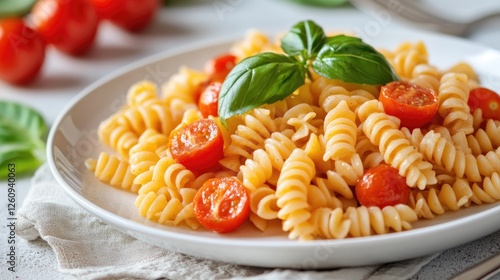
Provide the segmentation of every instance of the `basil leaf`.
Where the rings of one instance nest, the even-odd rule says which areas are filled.
[[[320,75],[330,79],[338,79],[350,83],[382,85],[400,79],[384,56],[377,51],[371,46],[363,42],[361,39],[343,35],[339,35],[328,38],[316,57],[312,62],[312,67],[315,72]]]
[[[27,15],[32,7],[36,1],[37,0],[0,0],[0,18],[14,17]]]
[[[7,177],[7,170],[6,166],[10,163],[16,164],[16,172],[21,173],[33,170],[45,161],[45,144],[44,140],[47,131],[47,127],[43,119],[39,113],[32,109],[24,105],[18,103],[5,101],[0,101],[0,179]]]
[[[284,55],[273,53],[261,53],[254,56],[249,57],[243,60],[233,68],[226,78],[221,88],[219,96],[218,113],[221,121],[224,125],[226,119],[234,115],[241,114],[265,104],[270,104],[283,99],[288,96],[305,82],[306,68],[300,63],[293,58]]]
[[[288,55],[292,56],[296,56],[301,55],[304,60],[314,57],[319,51],[325,42],[326,36],[322,28],[312,21],[308,20],[306,21],[302,21],[293,26],[291,30],[282,38],[281,43],[282,48]]]

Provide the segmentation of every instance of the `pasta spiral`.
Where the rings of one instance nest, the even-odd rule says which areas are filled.
[[[469,97],[469,90],[467,82],[467,77],[465,74],[453,73],[447,73],[442,76],[440,83],[438,94],[439,104],[438,111],[443,119],[443,125],[449,129],[452,135],[460,131],[464,132],[465,134],[469,134],[474,131],[473,124],[473,119],[467,102]]]
[[[411,187],[418,186],[419,189],[425,189],[426,186],[437,182],[432,164],[424,160],[422,154],[414,149],[403,133],[398,128],[397,124],[391,121],[385,113],[372,113],[366,120],[363,125],[363,130],[372,143],[379,146],[380,152],[384,157],[384,161],[389,164],[398,169],[400,175],[406,177],[407,184]]]
[[[280,209],[277,216],[283,221],[283,230],[287,232],[290,231],[289,238],[293,239],[306,240],[312,239],[312,234],[314,227],[308,222],[311,214],[308,210],[309,206],[307,202],[307,188],[315,174],[314,163],[309,159],[304,151],[298,148],[293,150],[292,154],[285,162],[278,180],[276,190],[277,204]]]
[[[127,190],[134,193],[138,193],[139,186],[134,183],[135,175],[131,172],[130,167],[127,161],[121,160],[114,155],[110,155],[102,151],[97,159],[98,160],[91,159],[87,160],[86,164],[88,169],[94,172],[95,176],[101,181],[112,186],[122,189]]]

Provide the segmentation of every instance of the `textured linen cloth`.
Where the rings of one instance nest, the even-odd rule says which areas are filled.
[[[390,264],[316,271],[283,269],[275,269],[251,267],[219,262],[190,256],[157,247],[131,237],[104,223],[78,206],[63,190],[52,175],[48,166],[44,165],[36,173],[32,180],[32,186],[24,203],[18,212],[18,221],[17,236],[32,242],[40,238],[46,241],[56,254],[59,271],[75,276],[80,279],[226,279],[261,279],[265,280],[320,279],[409,279],[415,276],[421,268],[441,254],[437,254]],[[455,262],[452,266],[462,269],[478,261],[472,257],[484,248],[476,245],[472,248],[465,248],[462,256],[453,255],[458,262],[467,256],[467,262],[461,266]],[[496,234],[490,242],[497,245],[489,250],[498,251],[500,240],[500,234]],[[427,279],[433,279],[436,275],[429,274]]]

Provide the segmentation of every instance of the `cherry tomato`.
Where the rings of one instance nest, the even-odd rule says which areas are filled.
[[[38,0],[34,6],[31,13],[35,30],[49,43],[62,52],[72,55],[79,55],[83,54],[89,50],[93,43],[97,32],[98,24],[98,17],[94,9],[87,0]]]
[[[387,84],[381,88],[379,99],[382,103],[387,114],[398,117],[401,121],[401,126],[410,129],[419,128],[430,122],[436,113],[438,108],[438,100],[436,92],[430,89],[424,88],[417,85],[402,81],[396,81]]]
[[[237,178],[233,177],[226,177],[211,179],[204,183],[203,186],[199,189],[194,198],[194,209],[195,215],[201,225],[210,230],[220,233],[230,232],[236,229],[246,220],[250,213],[250,196],[247,190]]]
[[[222,133],[216,123],[210,119],[201,119],[189,124],[188,124],[172,132],[170,136],[169,148],[173,157],[187,168],[194,171],[199,171],[208,169],[216,165],[223,155],[223,146],[224,142]]]
[[[135,32],[142,30],[152,21],[156,12],[160,6],[160,0],[91,0],[91,2],[95,8],[99,16],[110,21],[116,25],[128,31]]]
[[[0,79],[10,83],[19,84],[30,82],[36,77],[40,70],[45,59],[45,43],[41,37],[33,30],[25,25],[23,20],[19,18],[8,18],[0,20]]]
[[[223,82],[229,72],[233,69],[236,64],[236,56],[229,54],[223,54],[209,61],[205,67],[205,71],[209,74],[211,81],[216,81]]]
[[[219,82],[213,82],[205,88],[201,94],[198,102],[198,106],[202,114],[205,118],[211,115],[216,117],[218,114],[218,98],[219,94],[222,84]]]
[[[195,98],[196,102],[199,102],[199,99],[204,90],[214,82],[218,82],[223,83],[229,72],[233,69],[236,64],[236,56],[229,54],[223,54],[208,61],[205,66],[205,71],[209,76],[207,80],[200,84],[195,94]]]
[[[472,113],[475,109],[479,108],[482,110],[483,118],[487,119],[491,119],[500,120],[500,96],[495,92],[486,88],[480,87],[470,91],[470,95],[469,97],[468,104]]]
[[[408,202],[411,189],[406,183],[405,178],[398,174],[398,170],[387,164],[380,164],[378,166],[368,169],[358,181],[355,187],[355,193],[357,198],[361,205],[367,206],[377,206],[381,208],[388,206],[392,206],[401,203],[405,204]]]

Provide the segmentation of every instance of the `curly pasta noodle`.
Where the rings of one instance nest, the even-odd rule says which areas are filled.
[[[441,134],[435,132],[432,130],[424,135],[418,146],[420,150],[427,160],[431,161],[437,165],[444,168],[446,171],[451,172],[458,178],[466,178],[471,181],[480,181],[481,177],[476,160],[472,154],[466,154],[462,151],[457,149],[452,142],[442,137]]]
[[[243,116],[244,124],[238,125],[235,133],[231,135],[231,141],[224,150],[224,154],[225,158],[220,161],[221,165],[233,171],[238,171],[240,165],[242,160],[250,159],[253,151],[263,147],[265,139],[269,138],[272,132],[277,130],[276,124],[270,116],[269,114],[269,110],[261,109],[254,109]]]
[[[428,53],[425,44],[420,41],[414,44],[408,42],[400,45],[394,52],[392,59],[390,61],[394,68],[397,73],[404,79],[411,79],[414,69],[419,65],[424,64],[428,64]]]
[[[407,184],[411,187],[418,186],[419,189],[425,189],[427,185],[434,184],[437,182],[434,171],[432,169],[432,164],[424,160],[422,154],[414,149],[410,142],[406,138],[395,123],[391,121],[385,113],[372,113],[366,120],[363,125],[363,131],[374,145],[378,145],[381,153],[384,157],[384,161],[399,170],[400,175],[406,177]]]
[[[314,227],[308,222],[311,215],[307,201],[307,188],[311,181],[314,177],[315,173],[314,163],[309,159],[304,151],[298,148],[293,150],[292,154],[285,162],[278,180],[276,188],[277,204],[280,209],[277,216],[283,221],[283,231],[289,232],[289,238],[293,239],[306,240],[312,239],[312,234]]]
[[[312,215],[311,221],[315,225],[316,229],[314,234],[322,238],[343,238],[349,236],[355,237],[362,236],[369,236],[375,234],[382,234],[387,233],[392,230],[397,232],[411,228],[411,224],[417,221],[418,217],[413,209],[407,205],[403,204],[398,204],[394,206],[388,206],[381,209],[377,207],[367,207],[363,206],[357,207],[349,207],[344,211],[340,208],[331,209],[326,207],[315,210]]]
[[[444,184],[439,188],[432,188],[422,191],[413,191],[410,196],[410,205],[413,205],[415,211],[419,217],[428,218],[432,218],[436,215],[440,215],[445,213],[445,211],[453,210],[454,211],[469,205],[469,199],[472,197],[473,193],[467,180],[462,179],[458,179],[452,185],[448,184]]]
[[[172,105],[173,100],[181,100],[187,103],[195,103],[195,96],[200,84],[207,80],[208,76],[205,73],[197,71],[187,67],[181,67],[178,73],[174,74],[167,82],[163,84],[162,89],[161,100],[168,106]]]
[[[411,77],[410,82],[418,85],[422,87],[431,89],[437,92],[440,84],[441,74],[437,68],[433,66],[426,64],[419,64],[414,67]]]
[[[130,167],[127,161],[121,160],[114,155],[110,155],[104,152],[101,152],[97,159],[90,159],[86,161],[87,168],[92,171],[93,171],[95,176],[102,182],[121,189],[127,190],[133,193],[137,193],[139,188],[134,182],[135,175],[131,172]]]
[[[119,123],[118,119],[121,117],[121,113],[116,113],[106,120],[101,123],[98,128],[98,136],[101,142],[109,146],[115,150],[124,158],[128,158],[130,149],[137,144],[138,140],[138,136],[132,129],[129,125],[125,124],[125,125]]]
[[[487,120],[484,130],[480,128],[474,131],[476,133],[467,135],[467,143],[471,150],[473,154],[477,156],[477,155],[484,154],[488,152],[492,151],[500,146],[500,126],[497,125],[494,120]]]
[[[301,103],[288,109],[280,121],[287,124],[288,127],[293,127],[295,132],[291,138],[292,141],[297,142],[300,140],[305,139],[307,140],[311,133],[318,133],[322,122],[323,122],[322,118],[317,118],[317,111],[310,104]],[[279,129],[284,131],[287,127]]]
[[[324,120],[325,133],[326,151],[322,160],[327,161],[328,159],[337,160],[349,160],[356,152],[355,147],[357,135],[357,127],[355,121],[355,115],[353,111],[351,111],[345,101],[341,101],[336,107],[329,111]]]
[[[140,215],[147,218],[149,220],[155,221],[161,224],[179,225],[180,223],[184,222],[193,229],[199,228],[199,223],[196,218],[194,213],[192,201],[196,190],[188,189],[186,191],[180,192],[181,199],[177,198],[178,197],[169,198],[163,193],[159,194],[152,192],[143,194],[139,194],[135,201],[135,204],[138,209]]]
[[[272,185],[276,185],[276,180],[272,180],[273,174],[279,174],[274,172],[275,171],[280,172],[285,161],[296,147],[292,140],[284,134],[280,132],[273,132],[270,137],[264,141],[264,148],[255,150],[252,159],[246,159],[245,164],[240,167],[240,171],[243,179],[242,182],[247,189],[252,192],[262,186],[265,182],[270,180]]]
[[[469,97],[469,88],[467,82],[467,77],[465,74],[453,73],[447,73],[442,76],[438,93],[439,104],[438,111],[443,119],[443,125],[449,129],[452,135],[462,130],[465,134],[471,134],[474,130],[473,125],[473,121],[467,101]]]
[[[137,107],[143,105],[147,105],[153,103],[158,103],[162,102],[158,98],[158,92],[156,84],[150,81],[145,80],[138,82],[131,86],[127,93],[127,105],[130,107]]]

